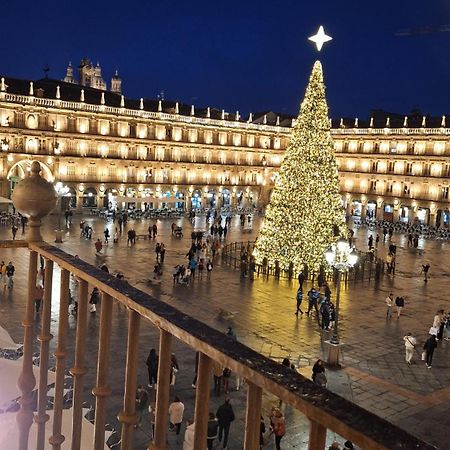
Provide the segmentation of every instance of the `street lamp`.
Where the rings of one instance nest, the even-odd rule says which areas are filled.
[[[358,256],[355,250],[351,248],[347,239],[341,238],[325,252],[325,257],[328,264],[337,270],[336,297],[335,314],[335,318],[332,338],[328,341],[329,347],[328,364],[334,366],[339,366],[339,348],[340,344],[339,335],[339,318],[340,296],[340,285],[342,273],[346,272],[357,263]]]
[[[70,192],[70,187],[66,186],[61,182],[57,182],[54,186],[58,199],[59,203],[58,226],[58,230],[55,230],[56,235],[55,242],[60,243],[62,243],[62,231],[61,227],[62,215],[62,198],[67,196]]]

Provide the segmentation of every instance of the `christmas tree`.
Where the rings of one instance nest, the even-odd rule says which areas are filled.
[[[288,269],[292,262],[295,273],[299,273],[306,267],[311,271],[317,272],[321,266],[326,267],[324,252],[340,236],[345,236],[346,231],[344,211],[341,202],[337,166],[330,129],[321,62],[315,62],[298,118],[292,130],[290,141],[285,154],[255,246],[254,255],[256,262],[261,264],[266,259],[269,266],[273,267],[277,260],[281,269]]]

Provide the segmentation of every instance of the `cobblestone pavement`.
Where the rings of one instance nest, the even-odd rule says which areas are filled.
[[[436,310],[440,308],[448,309],[446,295],[450,273],[448,243],[443,241],[420,241],[418,249],[410,249],[404,236],[394,234],[393,241],[398,245],[396,276],[384,276],[380,282],[350,283],[342,288],[340,330],[343,345],[341,370],[328,371],[329,389],[443,449],[448,448],[446,431],[449,424],[450,393],[449,342],[439,343],[431,371],[427,369],[417,353],[414,366],[405,364],[403,337],[409,330],[417,337],[420,350]],[[154,264],[154,241],[138,240],[135,246],[127,248],[125,235],[118,244],[109,244],[100,258],[95,255],[93,243],[80,237],[77,218],[61,244],[63,249],[97,265],[105,261],[111,271],[123,271],[129,282],[217,329],[224,331],[229,324],[234,327],[240,341],[277,361],[288,356],[305,376],[310,376],[312,365],[317,358],[325,356],[325,340],[329,338],[329,332],[320,330],[315,317],[294,316],[296,282],[240,279],[238,272],[223,266],[217,257],[211,280],[196,280],[189,286],[172,284],[171,269],[175,264],[183,262],[190,243],[191,223],[185,219],[176,220],[177,224],[182,225],[185,233],[182,239],[171,237],[170,229],[171,219],[158,221],[159,230],[156,242],[164,242],[167,250],[162,283],[156,285],[148,283]],[[13,260],[18,270],[13,290],[0,290],[0,323],[20,342],[22,334],[21,321],[26,290],[27,252],[20,249],[1,249],[0,259]],[[121,407],[121,391],[124,375],[127,318],[125,308],[115,305],[112,348],[116,357],[112,358],[110,375],[113,394],[108,405],[108,420],[117,427],[116,416]],[[195,356],[193,351],[176,341],[175,348],[181,367],[173,393],[180,396],[186,404],[186,418],[192,417],[195,392],[191,387]],[[283,448],[307,449],[308,425],[305,418],[286,406],[287,434],[283,441]],[[237,418],[231,432],[230,450],[241,448],[244,424],[245,387],[238,392],[231,392],[231,401],[236,406]],[[158,345],[158,333],[151,325],[144,323],[140,335],[140,365],[138,382],[147,383],[145,360],[149,349]],[[88,348],[92,356],[88,362],[87,387],[94,386],[99,314],[90,314],[88,330]],[[390,291],[406,298],[406,305],[400,318],[386,319],[384,300]],[[226,242],[253,239],[260,221],[255,219],[255,231],[243,234],[235,217]],[[135,432],[135,449],[145,449],[149,440],[149,425]],[[355,228],[357,248],[366,249],[367,235],[378,231]],[[87,220],[95,229],[94,239],[103,236],[104,220],[88,216]],[[420,275],[420,266],[426,261],[431,264],[429,283],[425,283]],[[129,222],[140,233],[145,234],[150,221]],[[46,224],[43,231],[45,241],[54,242],[53,226]],[[52,329],[56,335],[58,301],[52,312]],[[169,438],[170,448],[181,448],[182,444],[172,434]],[[265,394],[264,406],[265,413],[276,400]],[[378,255],[384,258],[388,242],[383,243],[382,233]],[[233,316],[226,321],[217,314],[221,307]],[[75,319],[71,316],[70,344],[74,342]],[[0,229],[0,238],[10,238],[10,229]],[[327,441],[343,440],[329,431]],[[203,218],[195,223],[196,229],[206,228]],[[224,399],[212,397],[212,410]],[[56,299],[59,273],[55,272],[54,282]],[[86,399],[92,403],[90,389],[86,388]],[[107,225],[113,232],[113,224],[108,221]]]

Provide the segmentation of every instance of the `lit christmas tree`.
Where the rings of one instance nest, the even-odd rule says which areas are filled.
[[[301,272],[306,264],[309,271],[319,271],[321,266],[326,267],[324,252],[340,236],[346,236],[345,215],[341,202],[337,166],[330,129],[321,62],[315,62],[298,118],[291,132],[291,138],[282,163],[253,253],[257,263],[263,263],[265,257],[269,266],[273,267],[277,260],[281,269],[288,269],[291,262],[295,273]]]

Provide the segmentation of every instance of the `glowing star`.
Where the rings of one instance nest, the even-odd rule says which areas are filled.
[[[322,49],[324,43],[328,42],[332,40],[332,37],[329,36],[325,34],[323,26],[320,26],[318,32],[314,35],[308,38],[311,41],[315,43],[318,51]]]

